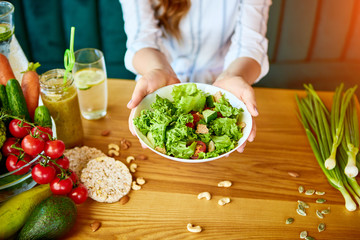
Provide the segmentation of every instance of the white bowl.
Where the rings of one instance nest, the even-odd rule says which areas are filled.
[[[235,148],[228,152],[223,154],[216,157],[204,159],[185,159],[173,157],[159,152],[152,148],[151,145],[147,139],[137,128],[133,123],[133,127],[135,132],[141,143],[147,146],[151,150],[157,154],[162,156],[168,159],[181,162],[192,163],[197,163],[211,161],[218,159],[227,155],[234,151],[246,141],[249,136],[252,129],[252,118],[245,105],[245,104],[231,93],[223,89],[211,85],[199,83],[195,83],[199,89],[206,93],[213,95],[219,91],[223,93],[233,107],[239,108],[243,109],[241,121],[246,123],[246,125],[242,132],[243,132],[243,136],[239,139],[238,143]],[[186,84],[189,83],[181,83],[177,84],[171,85],[161,88],[150,94],[145,97],[136,108],[134,112],[134,118],[140,116],[142,110],[147,109],[151,110],[151,105],[155,100],[157,95],[163,98],[166,98],[173,102],[173,99],[171,93],[174,86]]]

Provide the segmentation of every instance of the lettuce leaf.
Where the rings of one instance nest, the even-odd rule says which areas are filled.
[[[218,118],[214,120],[210,123],[210,128],[216,136],[220,136],[225,135],[234,140],[237,141],[241,138],[243,134],[242,134],[241,130],[236,123],[237,123],[237,120],[232,118]]]
[[[178,113],[188,113],[191,111],[202,111],[205,105],[206,101],[206,95],[200,90],[199,90],[195,84],[184,84],[186,85],[182,85],[174,86],[173,90],[171,94],[172,95],[174,100],[174,104],[177,109]]]
[[[188,142],[184,141],[176,141],[178,142],[173,142],[170,144],[166,146],[167,150],[167,154],[172,155],[175,157],[186,159],[188,159],[195,154],[196,142],[193,142],[190,146],[186,146]]]
[[[214,110],[221,113],[223,117],[228,117],[237,118],[239,114],[243,111],[242,109],[238,109],[234,107],[232,107],[228,100],[223,95],[219,100],[219,102],[215,102],[214,105],[215,105],[215,109]]]

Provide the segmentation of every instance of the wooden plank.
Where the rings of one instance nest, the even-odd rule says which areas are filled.
[[[267,28],[267,37],[269,41],[268,51],[269,61],[274,63],[276,55],[276,51],[278,46],[279,37],[278,39],[279,34],[281,21],[282,9],[283,0],[274,0],[270,8],[269,13],[269,18]]]
[[[296,0],[286,0],[285,4],[284,15],[282,25],[279,47],[277,55],[277,61],[302,61],[306,59],[311,41],[312,37],[317,5],[318,1],[310,0],[304,0],[300,1]]]
[[[358,240],[360,230],[356,223],[360,221],[359,211],[346,212],[342,195],[328,183],[311,150],[303,128],[297,117],[297,108],[294,94],[304,95],[304,91],[255,88],[258,109],[260,114],[256,119],[257,127],[257,135],[255,141],[247,144],[244,153],[240,154],[235,152],[229,156],[215,161],[193,164],[177,162],[166,159],[147,149],[142,149],[138,139],[130,134],[128,127],[128,118],[130,110],[125,107],[135,86],[135,81],[109,80],[109,113],[105,118],[93,121],[83,119],[83,123],[86,145],[96,147],[106,152],[108,143],[119,143],[121,136],[131,141],[132,145],[128,150],[121,150],[121,156],[116,159],[125,162],[126,156],[144,154],[148,156],[147,160],[135,160],[138,166],[134,177],[143,177],[147,182],[140,191],[130,191],[130,200],[126,205],[101,203],[89,199],[83,204],[78,206],[78,215],[75,227],[67,235],[64,239],[249,239],[257,240],[262,239],[278,240],[283,239],[299,239],[299,233],[304,230],[317,239],[337,239]],[[308,196],[300,193],[296,190],[300,184],[307,189],[312,188],[326,192],[324,197],[328,202],[322,205],[314,203],[318,195]],[[315,209],[324,209],[331,206],[331,213],[321,220],[327,224],[326,231],[319,233],[316,228],[320,221],[315,214]],[[308,217],[300,216],[295,212],[298,199],[309,202]],[[203,227],[203,232],[194,234],[187,231],[186,227],[187,223],[192,223]],[[197,200],[197,194],[208,190],[212,195],[212,200]],[[320,92],[320,96],[328,106],[332,100],[332,92]],[[218,188],[217,183],[223,180],[230,180],[234,184],[229,188]],[[216,202],[222,197],[231,197],[231,203],[220,207]],[[90,224],[95,221],[101,221],[102,227],[95,232],[91,231]],[[295,171],[301,175],[297,178],[289,177],[288,171]],[[285,220],[289,217],[295,218],[295,223],[286,226]],[[105,137],[100,134],[105,129],[111,129],[110,135]]]
[[[346,60],[360,60],[360,4],[358,1],[355,5],[355,12],[354,10],[355,15],[353,17],[352,21],[354,21],[350,24],[353,24],[350,41],[349,40],[349,44],[347,47],[346,56]]]
[[[311,58],[313,60],[336,60],[340,58],[342,54],[345,45],[347,33],[348,33],[351,20],[352,12],[354,4],[354,0],[339,1],[337,0],[326,0],[321,2],[321,12],[319,18],[319,24],[316,31],[316,40],[315,40]]]

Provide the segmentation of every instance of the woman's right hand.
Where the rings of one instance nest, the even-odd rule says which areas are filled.
[[[133,93],[131,99],[127,105],[128,109],[132,109],[131,113],[129,117],[129,129],[134,136],[135,134],[132,124],[134,109],[141,101],[145,96],[153,92],[162,87],[173,84],[180,83],[179,79],[178,79],[174,73],[169,73],[169,71],[161,69],[155,69],[150,71],[145,74],[138,80]]]

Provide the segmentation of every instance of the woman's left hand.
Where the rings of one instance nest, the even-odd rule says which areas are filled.
[[[253,118],[252,130],[247,140],[251,142],[255,139],[256,133],[256,126],[254,118],[259,115],[257,110],[254,90],[251,85],[247,82],[241,77],[237,76],[220,76],[214,83],[213,85],[224,89],[230,92],[245,103],[246,106]],[[239,147],[238,146],[237,152],[243,152],[246,144],[246,142]]]

